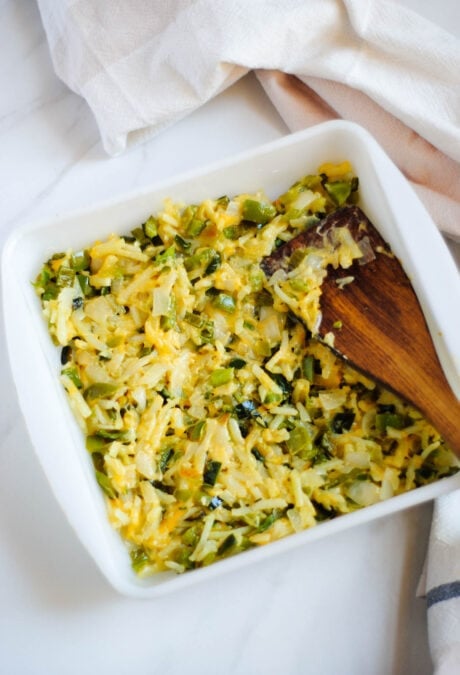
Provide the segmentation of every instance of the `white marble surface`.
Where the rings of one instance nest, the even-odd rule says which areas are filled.
[[[428,650],[424,601],[414,597],[425,554],[431,509],[429,504],[320,542],[159,600],[146,602],[123,599],[109,587],[75,537],[50,492],[20,417],[8,368],[3,330],[0,335],[0,669],[6,675],[60,675],[145,673],[172,674],[305,674],[344,675],[429,674],[432,668]],[[34,0],[0,0],[2,57],[0,67],[0,245],[15,226],[25,220],[55,216],[248,148],[288,133],[285,126],[251,75],[196,113],[152,141],[117,159],[108,159],[101,148],[95,123],[84,102],[67,89],[54,75]],[[450,30],[459,28],[457,2],[404,1]]]

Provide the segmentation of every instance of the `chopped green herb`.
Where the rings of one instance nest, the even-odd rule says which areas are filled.
[[[152,239],[156,237],[158,233],[157,220],[151,215],[143,225],[143,230],[145,234],[148,238]]]

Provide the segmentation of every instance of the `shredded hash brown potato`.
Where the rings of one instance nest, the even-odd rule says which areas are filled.
[[[167,201],[163,209],[127,236],[112,235],[107,241],[97,241],[85,250],[55,254],[45,263],[35,283],[53,341],[61,347],[62,382],[94,463],[96,478],[105,494],[109,519],[128,545],[134,571],[143,577],[167,569],[180,573],[311,527],[320,522],[391,497],[458,471],[458,462],[432,426],[412,407],[354,370],[313,337],[320,321],[321,284],[328,265],[346,268],[363,254],[344,227],[329,248],[304,251],[291,262],[292,272],[278,271],[268,280],[260,267],[261,260],[283,243],[340,206],[358,200],[358,181],[347,162],[340,165],[324,164],[315,175],[307,175],[272,203],[264,193],[226,197],[186,206]]]

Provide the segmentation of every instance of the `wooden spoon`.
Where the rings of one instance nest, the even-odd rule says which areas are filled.
[[[456,454],[460,457],[460,403],[450,388],[438,359],[422,310],[411,284],[401,265],[379,233],[362,211],[356,205],[342,208],[326,217],[319,226],[307,230],[282,246],[262,261],[262,267],[268,277],[280,268],[288,269],[292,253],[299,248],[324,246],[333,228],[346,226],[364,253],[361,263],[357,261],[348,269],[329,269],[322,286],[321,305],[322,319],[318,331],[319,340],[331,331],[335,336],[333,350],[361,371],[413,404],[436,428]],[[352,276],[354,280],[341,288],[337,283],[338,278]],[[341,329],[334,328],[337,321],[341,322]]]

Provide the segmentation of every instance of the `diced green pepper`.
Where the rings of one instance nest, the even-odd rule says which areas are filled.
[[[235,240],[239,238],[243,233],[244,232],[243,228],[241,228],[237,226],[228,226],[223,229],[223,233],[224,237],[230,240]]]
[[[213,252],[213,255],[211,260],[207,266],[205,270],[204,275],[207,276],[214,273],[220,266],[221,264],[221,255],[217,252]]]
[[[174,455],[174,448],[167,448],[161,453],[159,462],[158,467],[161,473],[165,473]]]
[[[214,486],[217,480],[218,475],[222,465],[222,463],[218,461],[212,460],[207,460],[203,474],[203,483],[212,487]]]
[[[312,437],[308,429],[300,423],[291,430],[286,444],[290,452],[306,461],[314,458],[317,452],[314,446]]]
[[[385,412],[383,413],[379,413],[376,415],[375,424],[377,431],[382,432],[386,432],[387,426],[398,430],[403,429],[407,426],[406,416],[397,413]]]
[[[257,308],[273,306],[273,297],[269,291],[265,289],[263,289],[257,293],[256,297],[255,302]]]
[[[329,195],[338,206],[345,204],[351,193],[352,189],[351,182],[347,181],[336,181],[332,182],[327,182],[323,185]]]
[[[87,401],[95,400],[95,399],[108,397],[114,394],[118,387],[118,385],[102,382],[94,383],[85,389],[84,396]]]
[[[106,446],[108,441],[104,438],[98,434],[94,434],[86,437],[85,445],[87,450],[91,453],[97,452],[101,450]]]
[[[237,357],[232,359],[229,362],[229,367],[239,370],[243,368],[246,364],[246,361],[243,359]]]
[[[234,410],[236,415],[239,419],[248,419],[253,416],[257,413],[257,406],[255,402],[251,400],[244,400],[236,405]]]
[[[95,435],[102,439],[110,441],[121,439],[123,440],[126,436],[126,431],[122,429],[121,430],[117,429],[113,430],[101,429]]]
[[[148,246],[151,242],[149,238],[146,234],[143,227],[137,227],[132,230],[131,233],[133,235],[134,239],[138,241],[138,242],[142,248]],[[129,244],[129,238],[125,237],[125,241],[128,241]]]
[[[174,239],[176,243],[182,250],[187,251],[191,248],[191,242],[184,239],[179,235],[177,234]]]
[[[138,573],[142,570],[144,566],[150,563],[150,559],[148,555],[143,548],[133,550],[130,554],[131,560],[131,566],[134,572]]]
[[[171,294],[169,298],[169,305],[166,316],[165,314],[160,317],[160,326],[162,330],[167,331],[177,327],[176,301],[176,298],[174,294]]]
[[[51,271],[47,265],[45,264],[42,268],[40,272],[37,276],[34,283],[34,287],[38,289],[44,289],[51,278]]]
[[[229,314],[235,313],[236,309],[236,302],[232,296],[224,293],[220,293],[213,299],[213,304],[216,308],[221,310]]]
[[[198,314],[194,314],[190,312],[186,312],[184,316],[184,321],[190,325],[191,325],[197,328],[201,328],[204,324],[204,319],[200,316]]]
[[[170,246],[161,253],[157,255],[155,259],[155,263],[159,265],[164,264],[168,264],[176,259],[176,250],[174,246]]]
[[[77,388],[81,389],[83,385],[80,379],[77,369],[74,367],[70,368],[62,369],[61,374],[62,374],[69,378]]]
[[[72,349],[71,345],[66,345],[62,348],[61,353],[60,361],[61,359],[61,364],[64,365],[69,362],[72,358]]]
[[[185,545],[195,547],[198,542],[200,538],[201,533],[201,529],[199,525],[193,525],[185,531],[182,537],[182,541]]]
[[[188,225],[186,229],[187,235],[191,237],[198,237],[206,226],[206,222],[197,218],[193,218]]]
[[[294,251],[290,257],[289,262],[289,268],[293,269],[297,268],[305,258],[308,252],[307,248],[299,248]]]
[[[236,539],[235,535],[231,534],[225,538],[219,546],[217,553],[218,556],[222,556],[229,552],[236,544]]]
[[[61,265],[57,273],[56,282],[58,287],[62,288],[65,287],[72,287],[75,277],[75,271],[69,267]]]
[[[255,223],[265,225],[276,216],[276,209],[272,204],[251,199],[247,199],[243,202],[242,209],[242,215],[243,219]]]
[[[261,461],[263,463],[265,462],[265,458],[263,454],[256,448],[252,448],[251,452],[257,461]]]
[[[43,293],[41,297],[42,301],[46,301],[50,300],[55,299],[58,297],[59,293],[59,289],[55,283],[50,281],[46,285]]]
[[[82,292],[86,298],[87,297],[94,295],[95,292],[93,288],[90,283],[90,277],[86,275],[82,274],[77,274],[77,279]]]
[[[222,385],[226,384],[232,380],[234,376],[234,368],[219,368],[212,372],[209,378],[209,384],[214,387],[222,386]]]
[[[224,210],[226,210],[228,205],[230,201],[230,198],[226,195],[222,195],[224,196],[219,197],[216,201],[217,206]]]
[[[112,484],[110,480],[106,474],[100,471],[96,470],[95,473],[97,481],[99,485],[105,494],[111,499],[117,499],[117,493]]]
[[[212,344],[214,341],[214,323],[210,320],[206,320],[203,327],[200,332],[200,336],[203,344]]]
[[[285,376],[280,373],[274,373],[267,371],[270,378],[275,381],[278,386],[281,390],[284,398],[290,398],[292,391],[292,387],[291,383],[287,380]]]
[[[275,393],[271,392],[266,395],[264,399],[264,403],[268,405],[274,403],[278,403],[282,402],[283,398],[284,397],[280,394]]]
[[[74,253],[71,257],[70,262],[72,269],[76,271],[80,271],[87,270],[90,264],[90,258],[89,254],[86,250],[82,250]]]
[[[252,291],[258,293],[263,289],[264,272],[260,268],[254,267],[250,271],[249,276],[249,280],[251,287]]]
[[[205,264],[207,265],[213,259],[214,253],[213,249],[205,248],[196,253],[185,258],[184,262],[185,270],[190,271],[194,270]]]
[[[332,420],[331,425],[332,431],[338,434],[340,434],[346,431],[349,431],[355,419],[355,412],[341,412],[336,414]]]
[[[202,420],[190,427],[189,439],[193,441],[200,441],[203,439],[206,429],[206,420]]]
[[[265,531],[278,519],[282,516],[282,511],[276,509],[265,518],[262,521],[256,530],[260,533]]]
[[[308,281],[298,278],[293,278],[289,280],[289,284],[292,289],[293,290],[299,292],[305,293],[308,291],[309,287]]]
[[[157,480],[152,480],[149,482],[153,485],[152,486],[161,491],[165,493],[170,495],[174,494],[174,487],[170,485],[167,485],[161,481]]]
[[[162,330],[167,331],[168,331],[176,327],[177,323],[176,322],[176,318],[175,313],[168,313],[168,315],[164,315],[160,317],[160,326]]]
[[[307,355],[303,360],[302,364],[302,368],[303,376],[312,384],[314,380],[315,366],[315,358],[311,355]]]

